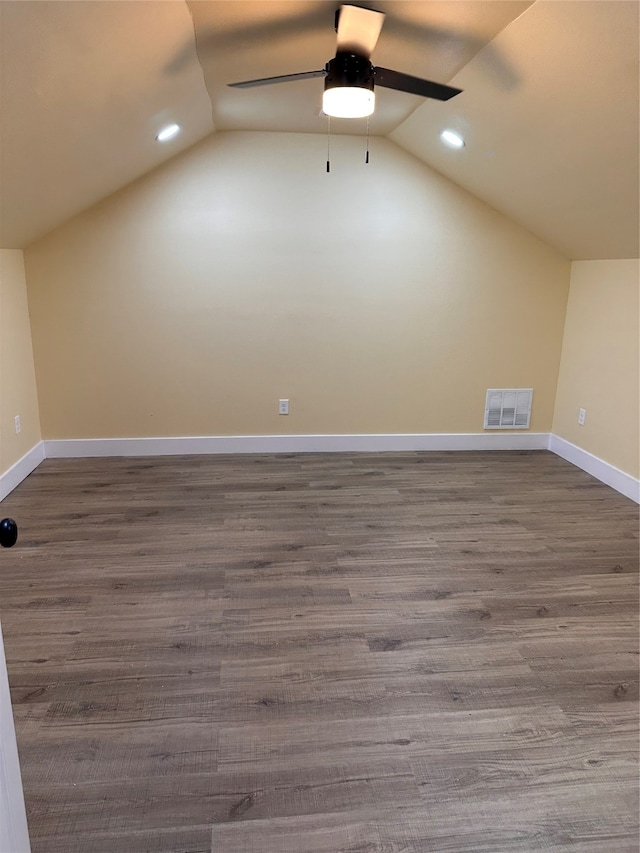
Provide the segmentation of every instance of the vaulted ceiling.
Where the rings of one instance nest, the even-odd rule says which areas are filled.
[[[212,133],[228,130],[327,133],[327,119],[320,114],[322,80],[313,79],[251,89],[229,89],[230,82],[322,68],[335,53],[334,0],[150,0],[146,1],[0,0],[0,246],[18,249]],[[387,13],[372,61],[376,64],[462,88],[464,93],[444,103],[378,87],[371,136],[386,136],[439,172],[521,224],[572,259],[639,257],[639,0],[385,0],[354,3]],[[438,134],[446,127],[462,132],[467,145],[459,152],[443,147]],[[332,120],[331,133],[366,134],[366,120]],[[159,128],[172,120],[180,124],[183,132],[168,144],[154,141]]]

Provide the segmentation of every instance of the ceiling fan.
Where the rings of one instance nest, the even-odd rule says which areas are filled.
[[[328,62],[323,69],[227,84],[235,88],[248,88],[278,83],[324,77],[323,112],[329,116],[341,118],[359,118],[371,115],[375,107],[375,85],[443,101],[448,100],[463,91],[457,88],[419,78],[371,64],[370,57],[377,43],[385,17],[384,13],[351,5],[343,5],[336,12],[335,28],[337,33],[337,55]]]

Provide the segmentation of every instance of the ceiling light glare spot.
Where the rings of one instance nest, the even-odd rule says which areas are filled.
[[[163,142],[170,140],[174,137],[179,133],[181,129],[179,125],[175,124],[171,124],[162,129],[155,137],[156,141]]]
[[[448,129],[441,132],[440,137],[444,144],[451,148],[459,149],[465,146],[465,141],[459,134],[454,131]]]

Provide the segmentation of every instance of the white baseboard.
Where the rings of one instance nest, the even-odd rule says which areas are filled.
[[[470,434],[389,434],[222,436],[110,439],[45,440],[45,458],[219,454],[244,453],[367,452],[400,451],[495,450],[531,450],[548,449],[549,433],[476,433]]]
[[[640,480],[635,478],[592,454],[558,436],[550,434],[548,449],[557,455],[588,473],[625,496],[640,504]]]
[[[41,441],[30,450],[4,473],[0,475],[0,502],[21,483],[45,458],[45,443]]]
[[[270,453],[343,452],[532,450],[548,449],[634,501],[640,504],[640,481],[564,439],[549,433],[500,433],[441,434],[389,434],[214,436],[52,440],[41,441],[0,477],[0,502],[46,458],[83,458],[87,457]]]

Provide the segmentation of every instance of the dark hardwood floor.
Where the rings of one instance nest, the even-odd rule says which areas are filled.
[[[638,507],[549,452],[469,452],[190,457],[45,461],[1,506],[21,525],[18,546],[0,554],[0,603],[33,853],[571,853],[638,853]]]

